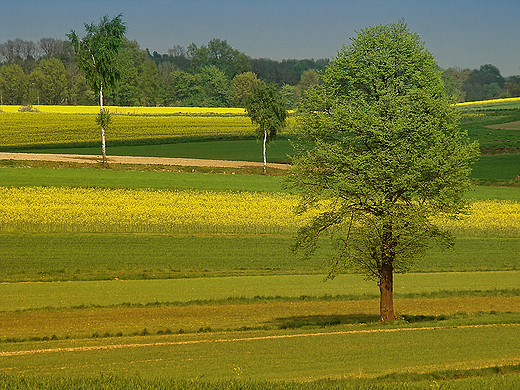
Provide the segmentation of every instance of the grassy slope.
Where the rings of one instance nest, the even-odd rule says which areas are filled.
[[[104,307],[125,304],[155,304],[164,302],[185,304],[200,301],[214,301],[221,304],[229,299],[229,303],[241,303],[241,299],[263,301],[263,297],[270,297],[298,299],[303,296],[319,300],[339,296],[339,300],[378,299],[378,289],[375,281],[366,281],[361,275],[340,275],[336,280],[324,282],[322,275],[276,275],[206,278],[195,278],[148,280],[131,280],[77,281],[70,283],[0,283],[0,289],[3,302],[2,310],[11,312],[22,309],[39,309],[50,307],[63,309],[85,305]],[[489,291],[491,296],[500,295],[500,291],[504,291],[505,297],[512,293],[511,299],[518,299],[518,279],[520,271],[507,272],[476,272],[452,273],[412,274],[396,275],[395,290],[396,297],[422,296],[463,297],[474,291]],[[470,309],[465,306],[462,298],[457,306],[449,308],[446,314],[460,311],[474,312],[479,310],[475,307]],[[426,307],[414,307],[415,314],[442,314],[442,308],[438,307],[436,312],[426,312]],[[371,313],[377,314],[377,301],[368,309]],[[508,311],[501,308],[496,311]],[[511,311],[516,308],[510,305]]]

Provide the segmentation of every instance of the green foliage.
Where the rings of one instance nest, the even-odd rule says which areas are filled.
[[[96,116],[96,122],[98,125],[106,130],[108,130],[112,123],[113,117],[109,110],[105,108]]]
[[[265,174],[267,161],[266,152],[266,145],[277,137],[277,134],[285,128],[287,116],[286,103],[280,91],[273,85],[269,85],[263,82],[257,84],[254,88],[251,96],[246,102],[246,114],[250,118],[252,123],[258,125],[257,132],[257,137],[263,139],[263,150],[264,172]]]
[[[191,61],[191,65],[194,70],[197,70],[206,66],[214,66],[221,70],[230,79],[241,73],[245,72],[249,70],[249,60],[247,56],[239,51],[233,48],[224,40],[216,39],[212,39],[207,44],[200,47],[193,43],[188,46],[187,53]]]
[[[457,112],[446,95],[432,55],[426,51],[418,36],[409,32],[404,22],[364,29],[344,48],[322,76],[323,85],[310,89],[304,99],[297,135],[305,144],[294,161],[293,175],[289,177],[290,184],[303,191],[300,210],[315,208],[321,211],[311,224],[301,230],[296,247],[312,252],[320,235],[327,230],[332,234],[338,249],[331,271],[333,277],[344,264],[359,269],[368,277],[380,279],[386,265],[398,271],[406,271],[413,259],[423,254],[431,237],[447,238],[431,222],[430,217],[439,213],[456,214],[464,209],[463,193],[469,188],[469,164],[477,154],[477,146],[468,142],[466,132],[459,130]],[[323,212],[323,199],[331,200]]]
[[[107,14],[102,17],[99,24],[84,24],[86,34],[83,38],[79,38],[73,29],[67,36],[72,44],[77,56],[77,63],[79,67],[85,74],[88,85],[97,93],[103,89],[103,86],[113,86],[121,78],[122,70],[118,60],[118,55],[124,43],[123,38],[126,32],[126,27],[122,19],[122,13],[110,20]]]
[[[0,90],[2,93],[2,104],[22,104],[28,85],[28,81],[21,66],[15,64],[10,65],[5,65],[0,68]]]
[[[65,101],[68,95],[68,84],[67,75],[65,67],[61,61],[55,58],[49,59],[42,59],[38,65],[37,69],[32,72],[29,77],[33,86],[36,88],[36,96],[33,97],[34,101],[43,101],[49,104],[60,104]]]
[[[244,73],[237,75],[233,78],[233,85],[235,93],[235,102],[238,107],[245,107],[247,101],[251,96],[254,88],[260,81],[255,73],[251,72],[244,72]]]
[[[311,87],[317,85],[319,81],[319,76],[317,72],[313,69],[303,72],[300,81],[296,87],[294,92],[295,94],[295,99],[298,103],[300,101],[303,93],[305,91]]]
[[[466,101],[478,101],[486,99],[499,97],[505,84],[505,79],[502,77],[498,68],[490,64],[486,64],[477,69],[472,70],[462,84],[462,88],[465,92],[466,96]]]
[[[258,125],[257,134],[259,138],[265,138],[268,142],[276,139],[278,133],[285,128],[286,124],[287,114],[284,101],[281,94],[275,86],[264,83],[259,83],[254,88],[251,96],[246,103],[246,113],[250,118],[252,123]]]

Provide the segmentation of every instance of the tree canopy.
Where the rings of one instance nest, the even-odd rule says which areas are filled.
[[[300,142],[288,183],[301,192],[299,211],[315,210],[315,217],[299,231],[295,247],[310,256],[320,243],[319,238],[326,233],[330,236],[336,255],[330,259],[330,277],[335,277],[344,267],[349,267],[376,281],[381,293],[380,315],[382,320],[394,320],[393,297],[393,272],[406,272],[417,257],[422,255],[433,238],[450,243],[448,234],[438,229],[431,217],[439,214],[456,215],[466,209],[463,195],[469,186],[468,176],[471,162],[478,155],[478,145],[469,143],[466,133],[460,130],[458,112],[446,94],[434,58],[424,47],[417,34],[411,33],[403,20],[396,23],[363,29],[339,53],[321,77],[321,85],[308,88],[300,107],[299,123],[296,132]]]
[[[103,86],[113,86],[121,78],[123,71],[118,57],[124,43],[124,36],[126,32],[126,27],[122,19],[122,13],[109,20],[108,15],[103,16],[98,24],[84,24],[86,34],[83,38],[79,38],[74,30],[67,35],[74,48],[77,58],[77,63],[80,69],[85,72],[87,83],[96,93],[102,92]]]

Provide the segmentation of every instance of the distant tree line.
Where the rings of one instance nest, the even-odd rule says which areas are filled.
[[[243,107],[254,86],[260,81],[276,85],[284,96],[288,109],[297,107],[302,92],[312,85],[318,83],[318,72],[322,72],[329,63],[329,59],[290,59],[279,61],[266,58],[252,58],[232,47],[224,40],[213,39],[205,45],[198,46],[193,43],[186,48],[176,45],[165,54],[141,49],[136,41],[125,40],[125,46],[120,59],[124,64],[124,72],[120,84],[105,93],[106,103],[110,105],[133,106],[184,106]],[[97,97],[87,86],[84,74],[78,68],[73,48],[68,41],[51,38],[42,38],[37,42],[15,39],[0,43],[0,104],[40,104],[95,105]],[[443,80],[448,94],[455,96],[458,101],[470,101],[501,97],[520,97],[520,76],[503,77],[495,66],[488,64],[474,70],[453,68],[444,69]]]

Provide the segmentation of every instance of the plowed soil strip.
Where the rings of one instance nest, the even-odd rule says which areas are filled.
[[[234,168],[257,167],[263,167],[263,163],[258,162],[219,160],[198,159],[182,158],[150,157],[121,156],[107,156],[107,162],[114,164],[160,165],[211,167]],[[102,163],[102,156],[96,155],[58,154],[34,153],[16,153],[0,152],[0,160],[22,160],[45,161],[59,162],[80,163],[91,163],[93,164]],[[267,163],[268,168],[283,169],[288,169],[290,165],[286,164]]]
[[[485,325],[473,325],[446,327],[430,327],[408,328],[379,329],[361,330],[315,333],[277,335],[239,338],[217,339],[209,339],[165,342],[145,343],[121,344],[94,346],[68,347],[64,348],[55,348],[0,352],[0,357],[18,356],[25,355],[50,353],[65,352],[75,352],[86,351],[105,350],[129,348],[150,347],[167,346],[212,343],[240,342],[247,341],[282,339],[302,337],[332,336],[354,334],[387,333],[410,331],[438,330],[453,329],[479,328],[505,326],[519,326],[520,324],[489,324]]]

